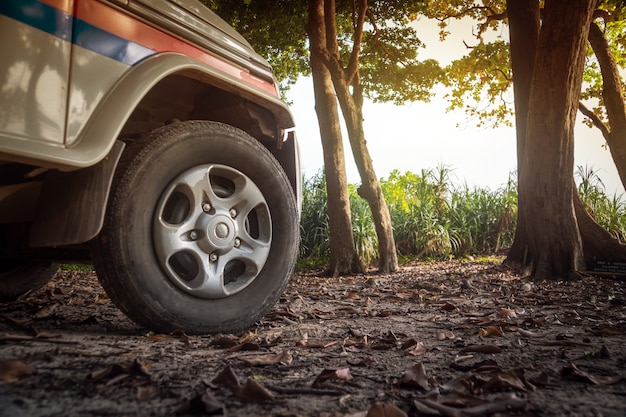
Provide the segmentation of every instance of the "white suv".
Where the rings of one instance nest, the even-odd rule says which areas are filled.
[[[0,2],[0,233],[0,300],[6,301],[44,284],[52,275],[58,262],[92,262],[105,290],[120,309],[138,323],[156,331],[182,330],[192,333],[237,331],[253,324],[279,299],[292,273],[297,253],[299,234],[300,172],[293,117],[278,95],[277,85],[269,66],[238,33],[201,4],[192,0],[8,0]]]

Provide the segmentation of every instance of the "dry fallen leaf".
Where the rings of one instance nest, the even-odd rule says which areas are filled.
[[[22,377],[31,373],[35,371],[35,369],[21,361],[17,360],[7,360],[0,362],[0,380],[7,382],[12,382],[16,381]]]
[[[575,365],[573,363],[569,363],[569,365],[563,368],[561,372],[562,376],[574,376],[588,381],[596,385],[609,385],[617,383],[622,381],[623,377],[619,376],[610,376],[594,375],[579,368]]]
[[[53,317],[56,312],[59,306],[59,304],[58,303],[54,303],[43,307],[38,312],[33,315],[33,318],[38,319],[43,319]]]
[[[244,401],[251,402],[271,402],[275,400],[273,394],[260,384],[252,379],[248,379],[244,385],[236,388],[233,392],[236,397]]]
[[[210,383],[222,386],[232,390],[239,386],[239,382],[236,375],[230,366],[226,366]]]
[[[394,405],[392,404],[382,404],[376,403],[371,406],[366,415],[366,417],[407,417],[406,413]]]
[[[424,365],[420,362],[410,368],[404,373],[399,382],[398,385],[402,387],[409,388],[417,388],[422,390],[427,391],[431,388],[426,375]]]
[[[511,389],[521,391],[527,391],[525,380],[521,371],[511,371],[507,372],[495,372],[487,376],[489,379],[483,384],[476,388],[476,393],[481,393],[493,391],[507,390]]]
[[[185,403],[177,412],[177,414],[190,414],[213,415],[225,415],[225,408],[223,404],[216,400],[208,389],[205,392],[194,397]]]
[[[293,357],[289,351],[285,350],[277,353],[266,353],[255,355],[248,355],[237,358],[251,365],[256,366],[262,366],[279,364],[288,365],[293,361]]]
[[[457,307],[449,302],[446,302],[440,309],[444,311],[453,311],[457,309]]]
[[[157,387],[151,386],[140,386],[138,387],[137,388],[137,401],[142,402],[147,401],[158,396],[159,391]]]
[[[147,366],[137,359],[133,361],[121,364],[114,364],[107,367],[92,372],[87,375],[87,378],[94,381],[107,380],[107,385],[115,384],[121,380],[131,376],[138,376],[150,378],[151,374]]]
[[[485,328],[481,328],[478,333],[479,338],[480,337],[488,337],[495,336],[500,337],[504,336],[504,332],[500,326],[489,326]]]
[[[328,380],[333,380],[333,379],[345,381],[351,381],[353,378],[348,367],[342,367],[336,368],[325,369],[319,374],[315,380],[312,385],[315,388],[319,388],[322,383]]]
[[[517,316],[516,312],[514,310],[506,308],[499,308],[497,313],[498,317],[503,318],[516,318]]]
[[[463,408],[452,407],[430,399],[418,399],[414,400],[414,404],[418,412],[429,415],[453,417],[478,417],[487,416],[499,412],[504,412],[522,409],[526,406],[526,400],[520,398],[510,394],[507,398],[489,403]]]
[[[455,336],[453,332],[449,331],[439,331],[436,336],[437,340],[438,340],[442,341],[446,339],[454,339]]]
[[[413,356],[417,356],[424,355],[428,350],[422,341],[418,341],[411,349],[407,351],[407,353]]]
[[[459,354],[470,352],[481,353],[493,354],[502,352],[501,348],[495,345],[471,345],[464,348],[459,351]]]

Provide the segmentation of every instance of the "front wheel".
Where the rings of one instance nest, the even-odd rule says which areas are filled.
[[[296,260],[299,228],[295,198],[284,171],[267,149],[243,131],[215,122],[194,121],[165,126],[130,146],[125,152],[117,172],[102,233],[94,240],[92,257],[99,278],[108,294],[121,310],[138,323],[156,331],[184,330],[189,333],[234,332],[252,325],[275,304],[287,285]]]

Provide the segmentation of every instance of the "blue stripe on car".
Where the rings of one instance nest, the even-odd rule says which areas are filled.
[[[156,53],[150,49],[101,29],[79,19],[76,18],[72,42],[75,44],[128,65],[132,65],[146,57]]]
[[[57,37],[75,44],[92,51],[128,65],[133,65],[139,61],[155,53],[155,51],[99,28],[84,21],[76,18],[53,7],[35,0],[24,0],[18,1],[0,0],[0,14],[28,25]]]
[[[0,1],[0,14],[4,15],[18,21],[65,40],[70,41],[72,23],[73,17],[53,7],[35,0],[22,0],[18,1],[6,0]]]

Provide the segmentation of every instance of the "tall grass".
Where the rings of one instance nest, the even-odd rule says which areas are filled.
[[[517,178],[512,174],[507,183],[495,190],[485,188],[454,185],[451,179],[452,169],[443,165],[433,169],[423,170],[419,173],[393,171],[387,178],[379,180],[390,211],[398,253],[405,258],[422,258],[443,259],[474,254],[492,253],[508,247],[513,240],[517,216]],[[302,239],[300,252],[301,262],[323,262],[327,260],[329,248],[328,236],[327,198],[323,174],[318,174],[304,182],[303,214],[301,224]],[[597,173],[591,169],[578,168],[576,175],[579,193],[596,220],[622,242],[626,242],[626,205],[620,196],[608,197]],[[377,257],[377,237],[368,205],[357,193],[355,184],[349,187],[354,239],[357,251],[364,262],[374,262]]]
[[[575,177],[578,183],[578,193],[585,204],[589,212],[596,221],[599,224],[611,233],[611,235],[623,243],[626,243],[626,203],[623,199],[623,195],[607,195],[604,184],[601,179],[597,171],[590,167],[586,167],[578,166]]]

